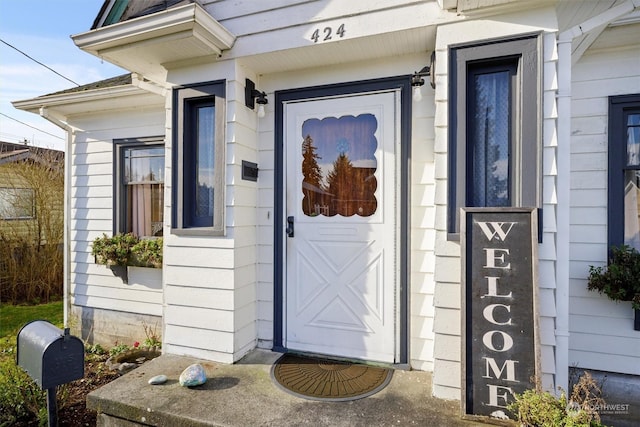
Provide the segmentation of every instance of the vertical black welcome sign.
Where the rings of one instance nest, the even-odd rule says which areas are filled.
[[[537,288],[536,266],[537,262],[537,210],[527,208],[469,208],[462,211],[461,222],[463,258],[463,358],[463,414],[499,417],[512,416],[506,408],[514,399],[513,395],[533,387],[530,379],[538,373],[537,318],[536,312]]]

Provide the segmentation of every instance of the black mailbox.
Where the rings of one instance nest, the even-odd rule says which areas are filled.
[[[37,384],[43,389],[49,389],[84,377],[84,345],[80,339],[70,335],[68,328],[63,331],[47,321],[38,320],[26,324],[20,331],[17,338],[17,364],[24,369]]]

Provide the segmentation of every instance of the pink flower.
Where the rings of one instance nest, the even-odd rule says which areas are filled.
[[[136,342],[133,343],[133,347],[136,348],[138,348],[140,344],[140,343],[136,341]]]

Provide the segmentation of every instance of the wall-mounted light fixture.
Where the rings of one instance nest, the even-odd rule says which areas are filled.
[[[430,65],[424,67],[419,71],[414,72],[411,78],[411,85],[413,88],[413,101],[418,102],[422,100],[422,94],[421,87],[425,84],[424,76],[430,76],[430,83],[431,87],[435,89],[435,81],[434,77],[435,71],[435,52],[432,52],[431,56]]]
[[[258,106],[257,116],[261,118],[265,116],[265,106],[268,102],[266,97],[266,93],[255,89],[255,83],[247,78],[245,85],[245,104],[249,109],[254,109],[257,102]]]

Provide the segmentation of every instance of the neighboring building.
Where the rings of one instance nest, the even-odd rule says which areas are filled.
[[[61,175],[64,165],[64,152],[21,144],[0,141],[0,234],[3,240],[24,240],[28,242],[44,244],[51,240],[47,233],[54,235],[55,244],[62,243],[63,194],[54,188],[48,176],[48,170]],[[51,215],[51,218],[38,218],[38,213]],[[56,218],[59,222],[59,229],[51,229],[47,226],[55,227]],[[38,206],[39,203],[47,206]]]
[[[539,334],[540,376],[545,388],[567,387],[570,367],[640,376],[640,332],[633,330],[631,303],[617,304],[587,290],[588,265],[604,265],[608,246],[626,241],[639,247],[637,151],[640,141],[640,2],[636,0],[582,1],[496,0],[351,0],[201,1],[106,1],[90,31],[72,37],[78,47],[128,70],[133,74],[95,85],[13,103],[17,108],[42,114],[66,129],[70,170],[67,183],[69,226],[67,276],[71,315],[82,319],[82,337],[111,341],[142,332],[141,323],[162,325],[163,352],[233,363],[255,348],[301,351],[382,362],[433,372],[433,394],[459,401],[463,379],[463,279],[459,207],[470,206],[537,208],[540,229],[535,268]],[[91,257],[91,241],[99,235],[128,231],[165,238],[163,273],[146,282],[144,271],[125,284]],[[412,101],[412,74],[417,85],[423,77],[422,94]]]
[[[0,142],[0,296],[3,303],[32,303],[36,301],[47,301],[51,298],[60,298],[63,293],[63,254],[62,250],[64,230],[64,152],[21,144]]]

